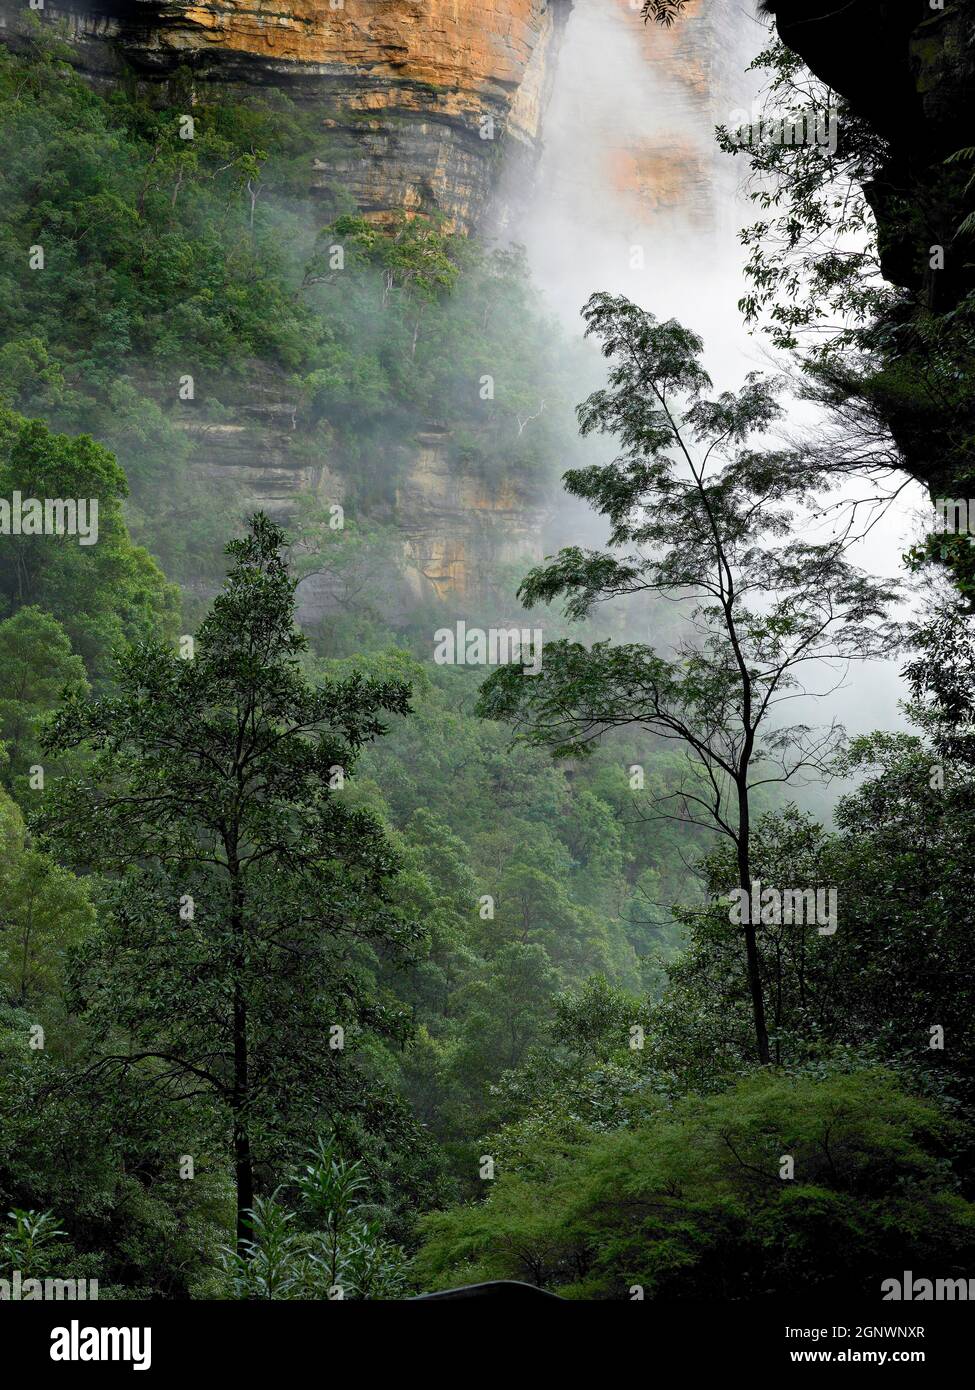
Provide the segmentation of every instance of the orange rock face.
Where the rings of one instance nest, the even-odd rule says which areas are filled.
[[[571,0],[209,0],[139,0],[123,5],[112,0],[49,0],[47,14],[67,21],[92,70],[106,69],[113,49],[147,76],[164,77],[178,66],[190,67],[204,79],[240,85],[274,85],[319,111],[333,148],[339,136],[338,180],[367,213],[381,218],[402,207],[440,212],[453,225],[468,231],[487,204],[502,158],[530,154],[539,135],[559,30]]]
[[[443,90],[428,94],[427,108],[478,115],[488,100],[507,106],[524,81],[539,48],[544,48],[552,28],[552,7],[544,0],[489,0],[484,5],[470,0],[345,0],[338,6],[327,0],[303,0],[269,5],[262,0],[236,0],[230,4],[188,4],[175,2],[165,7],[174,13],[159,35],[159,44],[176,49],[199,47],[202,42],[259,58],[320,67],[357,70],[371,79],[405,80]],[[521,104],[514,128],[531,138],[538,134],[538,112]]]
[[[237,100],[279,91],[306,114],[308,185],[320,195],[323,225],[341,194],[378,222],[405,210],[439,213],[450,227],[466,231],[490,219],[518,235],[517,198],[539,145],[563,30],[575,3],[576,26],[589,15],[590,42],[581,58],[558,130],[569,147],[569,178],[607,191],[605,216],[624,225],[673,209],[705,222],[712,207],[710,139],[704,145],[688,127],[687,108],[704,113],[703,127],[720,118],[726,74],[739,66],[735,29],[741,18],[724,0],[694,0],[673,30],[643,25],[636,0],[45,0],[45,18],[67,23],[77,64],[92,80],[109,86],[119,80],[120,57],[148,91],[189,70],[199,90],[225,87]],[[396,513],[417,597],[477,597],[485,574],[540,554],[545,504],[522,494],[515,479],[489,487],[452,464],[449,438],[433,427],[418,441],[397,490]],[[341,499],[345,482],[326,457],[308,459],[295,449],[294,404],[286,383],[256,366],[249,386],[260,394],[261,409],[229,401],[234,417],[219,427],[207,427],[199,441],[199,467],[240,498],[242,512],[261,506],[285,517],[303,492]],[[620,28],[626,32],[623,56],[639,85],[609,79],[602,104],[593,102],[592,64]],[[27,0],[0,0],[8,37]],[[631,108],[644,73],[652,112]],[[499,175],[515,166],[510,201],[498,188]],[[598,172],[584,163],[598,157]]]

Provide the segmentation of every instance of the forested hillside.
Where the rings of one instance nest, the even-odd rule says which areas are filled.
[[[221,510],[193,470],[194,453],[164,400],[189,362],[214,394],[199,407],[220,420],[218,393],[262,367],[285,374],[302,403],[302,449],[321,436],[349,478],[345,529],[332,531],[328,504],[307,498],[291,527],[294,575],[328,574],[334,608],[311,622],[302,668],[315,687],[364,674],[411,686],[412,714],[395,716],[384,740],[365,750],[341,798],[384,824],[397,860],[397,911],[420,926],[411,964],[369,956],[368,991],[395,1022],[396,1041],[349,1029],[348,1062],[363,1087],[353,1106],[302,1118],[279,1113],[288,1138],[259,1168],[267,1191],[288,1174],[323,1130],[341,1130],[349,1157],[366,1161],[372,1202],[385,1202],[394,1238],[413,1244],[417,1210],[478,1189],[478,1158],[493,1111],[492,1087],[550,1026],[561,990],[581,990],[594,975],[638,998],[658,981],[680,933],[666,904],[689,892],[676,835],[655,833],[632,815],[631,766],[646,764],[649,783],[665,784],[675,762],[652,738],[624,738],[584,767],[512,747],[505,731],[474,716],[481,671],[433,664],[430,632],[449,610],[384,611],[402,562],[384,500],[395,486],[395,445],[434,409],[456,423],[465,465],[547,481],[572,442],[540,427],[518,443],[518,400],[556,395],[560,356],[538,347],[549,335],[518,261],[413,222],[381,235],[350,214],[315,239],[290,166],[297,135],[286,112],[216,105],[197,114],[199,136],[189,148],[178,139],[178,116],[118,92],[99,97],[62,65],[58,45],[39,38],[30,59],[3,56],[6,282],[2,385],[5,401],[3,493],[99,496],[100,542],[89,550],[55,539],[4,541],[1,696],[10,872],[4,907],[11,1087],[3,1197],[9,1209],[49,1209],[84,1265],[132,1294],[213,1292],[221,1215],[233,1206],[231,1171],[210,1126],[167,1080],[100,1069],[104,1038],[72,952],[99,910],[90,861],[74,877],[23,828],[42,800],[29,769],[43,765],[46,786],[61,771],[89,768],[91,751],[46,749],[40,725],[58,707],[64,683],[111,698],[119,680],[110,655],[120,642],[177,641],[195,622],[224,569],[221,550],[235,523],[232,495]],[[499,361],[518,388],[515,403],[465,444],[476,365]],[[107,1139],[67,1160],[57,1140],[69,1122]],[[44,240],[45,270],[33,272],[18,248]],[[348,252],[342,274],[328,266],[333,240]],[[167,1091],[167,1134],[157,1134],[159,1088]],[[182,1153],[195,1155],[195,1181],[179,1181]],[[31,1054],[30,1029],[44,1028],[43,1058]],[[27,1106],[21,1086],[41,1088],[47,1103]],[[27,887],[41,864],[44,888],[37,904]],[[247,187],[259,174],[264,197],[254,208]]]
[[[797,438],[779,379],[742,370],[733,390],[713,388],[696,332],[621,295],[595,293],[583,310],[587,342],[568,338],[533,288],[525,259],[424,210],[370,218],[341,184],[345,144],[314,141],[329,208],[308,193],[309,109],[270,87],[242,101],[181,71],[151,91],[131,68],[94,83],[73,67],[66,35],[45,24],[0,49],[0,499],[97,499],[97,542],[5,526],[0,541],[0,1277],[96,1279],[103,1299],[385,1299],[490,1279],[519,1279],[575,1299],[752,1298],[810,1290],[876,1299],[882,1279],[910,1268],[966,1279],[975,1249],[971,1125],[975,1070],[971,969],[975,637],[966,564],[929,541],[907,559],[926,587],[909,615],[898,584],[860,570],[848,536],[802,529],[837,484],[912,472],[883,412],[911,410],[890,328],[910,315],[880,267],[864,202],[843,207],[865,239],[861,260],[774,273],[774,235],[822,234],[834,190],[820,166],[795,181],[797,151],[752,163],[779,186],[751,231],[750,320],[767,317],[814,401],[846,429],[844,450]],[[819,725],[788,706],[829,672],[902,653],[908,731],[848,738],[829,711]],[[462,560],[423,570],[417,461],[435,430],[451,507],[467,506]],[[968,291],[934,328],[933,373],[958,372],[939,398],[953,432],[952,479],[967,476]],[[438,656],[459,622],[543,632],[539,667]],[[847,788],[828,825],[811,814],[807,785],[838,776]],[[779,92],[807,76],[778,43],[759,61]],[[803,333],[838,306],[852,323],[803,356]],[[851,179],[865,181],[880,147],[851,119],[857,141]],[[515,547],[497,542],[496,514],[526,517]],[[814,907],[797,921],[781,911],[791,896]],[[679,24],[680,3],[650,14]]]

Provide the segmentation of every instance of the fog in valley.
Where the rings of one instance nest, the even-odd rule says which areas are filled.
[[[653,62],[654,51],[668,54],[680,37],[675,31],[641,23],[638,6],[615,0],[577,0],[567,23],[544,125],[544,139],[535,182],[529,194],[502,182],[502,195],[523,209],[510,235],[525,245],[535,281],[570,336],[582,333],[579,311],[591,293],[600,289],[627,296],[662,319],[674,317],[704,338],[704,361],[717,390],[737,388],[749,371],[782,372],[787,366],[758,334],[745,329],[738,303],[746,288],[738,230],[758,215],[749,198],[745,161],[722,153],[715,142],[715,124],[731,124],[760,109],[762,74],[745,70],[768,39],[751,6],[731,0],[712,7],[712,36],[701,40],[710,61],[707,87],[678,63]],[[796,701],[794,715],[816,724],[840,720],[851,734],[907,725],[898,703],[904,696],[899,659],[851,666],[837,689],[838,670],[820,671],[810,689],[833,691],[825,700]],[[903,578],[902,555],[917,538],[924,491],[912,482],[891,503],[859,512],[857,526],[866,534],[851,547],[851,559],[873,574]],[[604,538],[598,522],[588,509],[568,499],[557,509],[549,540],[554,545]],[[826,514],[806,517],[807,534],[827,536],[850,519],[844,501],[870,492],[864,483],[854,483],[828,496]],[[787,396],[780,437],[815,437],[823,422],[815,407]],[[815,789],[798,799],[821,810],[835,799],[838,783],[826,795]],[[601,384],[602,360],[593,348],[591,390]],[[610,457],[611,440],[590,443],[595,456]]]

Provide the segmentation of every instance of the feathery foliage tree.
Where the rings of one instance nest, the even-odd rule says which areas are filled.
[[[897,588],[862,574],[846,560],[844,538],[818,543],[793,538],[791,504],[808,499],[822,475],[800,452],[745,447],[749,437],[766,429],[779,415],[772,383],[753,373],[738,392],[706,397],[711,382],[700,361],[702,340],[673,320],[662,323],[624,297],[597,292],[583,309],[587,334],[596,336],[611,364],[608,387],[595,392],[578,408],[582,432],[614,435],[623,451],[612,463],[571,470],[565,476],[567,491],[590,502],[611,524],[609,551],[568,548],[527,576],[518,593],[528,607],[562,597],[568,617],[583,618],[598,603],[642,592],[684,601],[688,623],[667,656],[644,644],[558,642],[546,646],[541,674],[526,677],[517,666],[500,667],[484,684],[479,712],[509,722],[531,742],[550,747],[557,756],[582,755],[609,730],[636,726],[684,746],[689,767],[682,787],[657,801],[657,813],[708,827],[729,838],[735,849],[738,887],[750,892],[752,803],[756,789],[825,771],[840,731],[779,722],[782,705],[800,695],[815,696],[816,672],[888,651],[894,630],[887,615]],[[758,1060],[770,1058],[755,922],[745,922],[743,931]]]

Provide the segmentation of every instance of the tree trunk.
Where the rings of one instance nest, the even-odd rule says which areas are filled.
[[[751,878],[749,844],[750,822],[747,792],[739,786],[739,829],[737,847],[739,886],[744,892],[749,906],[748,912],[742,914],[746,950],[747,970],[751,997],[758,1058],[761,1065],[766,1066],[770,1064],[770,1053],[757,945],[756,923],[752,920],[751,903]]]
[[[242,1254],[242,1245],[249,1233],[247,1212],[253,1207],[254,1197],[253,1169],[245,1108],[248,1089],[248,1065],[246,1023],[246,1009],[239,981],[234,989],[234,1070],[233,1137],[236,1195],[236,1236],[238,1252]]]
[[[254,1199],[253,1173],[248,1131],[245,1122],[242,1118],[234,1123],[234,1152],[236,1199],[236,1242],[238,1254],[242,1254],[245,1240],[249,1238],[251,1234],[249,1214],[253,1206]]]
[[[20,981],[19,1002],[22,1007],[25,1003],[27,996],[27,987],[26,989],[29,958],[30,939],[32,930],[33,894],[29,900],[24,933]]]
[[[233,962],[233,1088],[231,1100],[236,1197],[236,1237],[238,1253],[243,1254],[243,1242],[249,1234],[248,1215],[254,1200],[254,1184],[247,1111],[249,1096],[249,1068],[245,985],[247,962],[245,931],[244,894],[235,829],[227,844],[228,869],[231,881],[231,927],[234,945]]]

